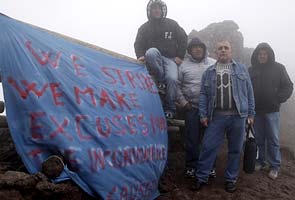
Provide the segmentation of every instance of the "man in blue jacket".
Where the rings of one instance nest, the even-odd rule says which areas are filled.
[[[166,18],[167,10],[166,4],[160,0],[150,0],[147,6],[147,11],[148,21],[139,28],[134,45],[136,55],[139,61],[145,61],[159,83],[160,87],[166,85],[166,95],[164,109],[167,118],[172,118],[175,113],[176,109],[175,103],[177,94],[178,67],[182,62],[186,51],[187,41],[187,36],[184,30],[173,19]]]
[[[206,70],[202,77],[199,105],[200,120],[202,125],[208,127],[205,131],[198,164],[197,173],[196,172],[197,179],[192,188],[194,190],[199,190],[207,183],[210,171],[213,165],[219,148],[223,142],[225,131],[228,141],[228,155],[227,164],[225,172],[225,190],[231,193],[236,190],[236,183],[239,171],[240,161],[240,156],[242,149],[245,130],[246,119],[252,126],[255,112],[254,109],[254,96],[251,82],[247,68],[243,65],[232,60],[231,44],[227,41],[222,41],[217,43],[215,51],[217,55],[217,63]]]

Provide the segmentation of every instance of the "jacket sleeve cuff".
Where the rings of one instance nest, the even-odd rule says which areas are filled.
[[[208,119],[208,117],[204,115],[200,114],[200,120],[207,119]]]
[[[185,54],[183,54],[179,52],[179,54],[178,52],[176,56],[182,59],[183,61]]]
[[[177,58],[178,57],[182,60],[184,60],[184,56],[179,56],[178,54]]]
[[[248,117],[254,118],[255,116],[255,111],[252,111],[254,112],[248,113]]]

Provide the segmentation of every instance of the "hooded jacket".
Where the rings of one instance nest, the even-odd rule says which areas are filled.
[[[137,58],[145,55],[145,53],[148,49],[153,47],[158,49],[163,56],[170,58],[179,57],[183,59],[185,54],[187,42],[187,36],[184,30],[178,24],[178,23],[171,19],[166,18],[167,10],[166,4],[160,0],[150,0],[147,6],[147,11],[148,21],[141,26],[138,31],[134,45],[135,51]],[[162,18],[156,19],[152,18],[151,13],[151,6],[156,3],[159,4],[162,10]]]
[[[257,114],[262,114],[274,112],[279,112],[280,104],[286,101],[291,96],[293,89],[293,84],[290,79],[284,66],[281,64],[275,61],[275,55],[273,50],[268,43],[260,43],[256,48],[253,53],[251,57],[251,63],[253,65],[249,68],[249,72],[251,79],[253,87],[255,100],[255,106]],[[268,57],[268,61],[264,64],[258,63],[258,54],[261,49],[266,50]]]
[[[178,100],[179,104],[183,107],[184,106],[189,102],[191,103],[194,108],[198,108],[198,104],[199,96],[201,85],[201,80],[203,72],[210,66],[214,64],[216,61],[208,56],[206,45],[197,38],[193,38],[188,45],[187,49],[188,55],[180,66],[179,68],[179,72],[178,81],[179,79],[178,88]],[[193,58],[191,54],[191,49],[195,46],[200,46],[203,48],[204,52],[203,59],[199,62],[198,62]]]

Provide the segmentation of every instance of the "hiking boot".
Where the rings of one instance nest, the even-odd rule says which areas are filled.
[[[166,88],[166,84],[159,82],[158,85],[158,89],[161,90],[165,90]]]
[[[189,178],[195,178],[195,169],[191,168],[187,168],[185,172],[185,176]]]
[[[200,191],[203,186],[207,185],[207,183],[205,182],[201,182],[197,180],[193,183],[193,184],[191,188],[192,191]]]
[[[232,193],[236,191],[236,184],[234,182],[230,182],[228,180],[225,184],[225,191],[229,193]]]
[[[274,169],[271,169],[268,174],[268,177],[274,180],[277,179],[278,175],[278,170]]]
[[[213,168],[210,172],[209,174],[209,178],[216,178],[216,170]]]

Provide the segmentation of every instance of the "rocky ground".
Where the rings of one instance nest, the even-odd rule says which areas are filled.
[[[204,187],[198,192],[191,191],[190,188],[194,180],[183,177],[184,169],[184,152],[181,143],[176,141],[181,141],[179,134],[169,137],[174,137],[173,142],[170,146],[170,168],[165,179],[163,187],[166,193],[162,193],[158,200],[190,200],[194,199],[199,200],[212,200],[216,199],[235,200],[258,200],[263,199],[267,200],[271,199],[276,200],[282,200],[295,199],[295,157],[288,149],[282,148],[282,165],[280,174],[277,180],[269,179],[266,171],[255,172],[252,174],[246,174],[241,167],[239,180],[237,184],[238,190],[232,194],[225,192],[224,187],[224,181],[223,177],[226,160],[226,145],[224,145],[218,156],[217,165],[217,177],[214,179],[209,181],[209,185]]]
[[[241,169],[238,185],[238,190],[233,194],[225,193],[224,188],[223,171],[225,167],[226,155],[226,146],[223,147],[218,157],[217,164],[217,178],[210,181],[209,185],[205,187],[199,192],[192,192],[190,189],[193,179],[188,179],[183,176],[184,169],[183,165],[184,161],[184,154],[181,136],[179,133],[170,133],[170,146],[169,159],[170,167],[163,180],[161,186],[161,196],[156,200],[173,200],[210,199],[230,199],[239,200],[270,199],[294,199],[295,193],[295,157],[286,149],[282,149],[283,160],[281,172],[279,178],[274,181],[267,177],[267,172],[263,171],[257,172],[253,174],[246,174]],[[92,200],[92,198],[86,194],[77,186],[72,181],[58,184],[51,183],[44,175],[40,173],[33,175],[27,174],[25,169],[16,153],[8,131],[2,129],[0,132],[0,200],[23,200],[40,199],[44,200],[48,199],[63,200]]]

